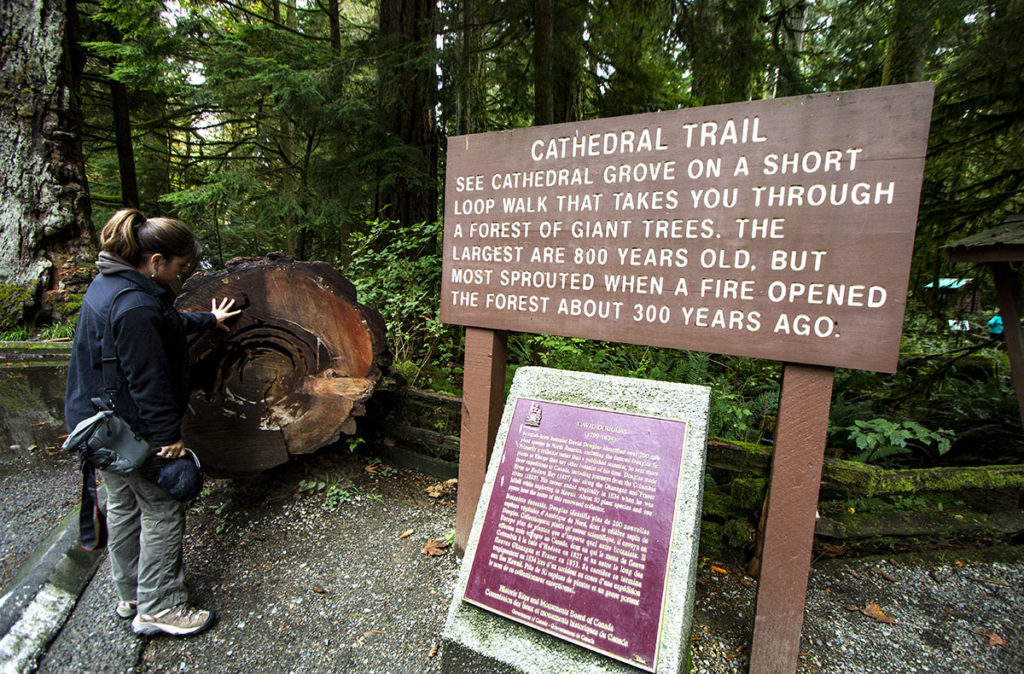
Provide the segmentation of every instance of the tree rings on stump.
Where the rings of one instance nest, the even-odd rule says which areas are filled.
[[[355,287],[326,262],[301,262],[277,253],[259,258],[237,258],[228,262],[226,270],[197,273],[187,280],[175,306],[182,311],[210,311],[211,299],[232,298],[242,313],[228,321],[230,332],[212,329],[197,337],[190,347],[192,396],[182,427],[188,445],[197,453],[205,469],[215,475],[249,475],[286,462],[290,455],[313,452],[356,430],[355,418],[365,413],[364,403],[371,395],[387,362],[384,322],[377,312],[356,302]]]

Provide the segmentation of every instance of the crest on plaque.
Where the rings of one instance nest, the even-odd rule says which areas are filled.
[[[528,413],[524,421],[525,425],[533,427],[539,427],[542,419],[542,413],[540,405],[536,403],[532,403]]]

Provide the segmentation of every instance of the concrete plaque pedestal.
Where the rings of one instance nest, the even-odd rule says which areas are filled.
[[[444,672],[637,672],[638,668],[463,601],[467,588],[488,509],[517,402],[523,398],[611,412],[685,422],[685,443],[679,468],[673,513],[664,513],[674,521],[668,549],[668,558],[663,570],[665,591],[659,619],[651,619],[659,631],[657,661],[644,668],[662,674],[684,672],[688,657],[698,543],[710,389],[705,387],[537,368],[518,369],[504,411],[442,639],[442,667]]]

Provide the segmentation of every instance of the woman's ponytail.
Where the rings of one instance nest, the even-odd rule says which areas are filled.
[[[103,227],[100,237],[101,250],[117,255],[133,266],[138,266],[146,256],[158,253],[169,259],[173,257],[186,257],[193,269],[201,257],[201,248],[197,238],[182,221],[165,217],[147,218],[137,209],[128,208],[117,211]]]
[[[138,232],[146,224],[146,218],[139,210],[132,208],[127,208],[118,211],[110,218],[101,231],[100,240],[101,250],[114,254],[123,259],[134,266],[140,262],[142,252],[139,245]]]

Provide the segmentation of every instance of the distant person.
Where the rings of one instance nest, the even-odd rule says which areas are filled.
[[[218,325],[240,312],[231,310],[235,300],[213,300],[211,312],[182,313],[174,309],[170,282],[194,269],[202,253],[198,240],[183,222],[168,218],[147,218],[135,208],[116,212],[101,231],[101,249],[96,264],[99,272],[84,296],[77,323],[67,378],[65,416],[68,430],[97,412],[91,398],[106,399],[101,364],[101,342],[109,315],[117,356],[120,387],[114,399],[114,408],[153,448],[154,453],[138,471],[127,477],[100,470],[106,493],[111,569],[118,600],[116,615],[132,619],[133,632],[144,635],[163,633],[180,636],[201,632],[214,622],[214,613],[189,606],[182,559],[185,506],[143,475],[154,475],[156,467],[187,454],[180,430],[189,397],[187,335]],[[115,298],[123,289],[133,289]]]
[[[1005,341],[1003,321],[1000,314],[996,313],[987,324],[989,329],[990,339],[997,341]]]

